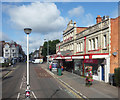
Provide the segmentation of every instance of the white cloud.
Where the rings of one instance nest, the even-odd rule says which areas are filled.
[[[76,8],[71,9],[73,10],[68,11],[69,16],[73,17],[72,16],[78,17],[83,15],[84,13],[84,8],[81,6],[80,6]]]
[[[94,19],[91,13],[86,13],[83,7],[81,6],[79,6],[79,7],[71,9],[72,10],[68,11],[69,16],[72,17],[76,17],[77,20],[77,18],[81,19],[77,21],[80,21],[76,23],[79,24],[79,23],[86,27],[87,25],[87,27],[93,25],[94,23]]]
[[[43,37],[48,40],[53,40],[57,39],[62,40],[63,36],[62,38],[62,33],[60,32],[53,32],[49,34],[47,34]]]
[[[60,12],[57,8],[57,6],[53,3],[46,3],[34,2],[36,3],[32,3],[29,5],[25,5],[19,6],[12,8],[9,9],[9,14],[11,19],[11,23],[12,22],[14,23],[14,27],[16,26],[18,28],[22,30],[26,27],[30,27],[34,30],[32,31],[35,32],[43,34],[43,33],[45,34],[49,32],[57,32],[63,30],[63,29],[65,25],[65,20],[61,15],[60,17]]]
[[[29,38],[29,52],[35,51],[34,50],[39,48],[39,46],[43,45],[44,39],[45,38],[50,40],[61,39],[62,35],[62,32],[66,25],[66,21],[68,21],[69,20],[65,19],[61,16],[60,17],[60,12],[57,8],[57,6],[53,3],[46,3],[34,2],[36,3],[31,3],[26,5],[18,6],[17,4],[12,6],[4,3],[2,11],[8,14],[9,14],[10,18],[11,26],[12,24],[13,28],[18,29],[24,31],[22,30],[26,27],[30,27],[32,28],[32,32]],[[26,42],[26,37],[25,35],[24,39],[15,41],[23,46],[22,47],[26,54],[26,47],[27,49]],[[18,35],[17,32],[16,34]],[[35,33],[37,34],[34,34]]]
[[[44,39],[43,41],[42,37],[38,36],[36,38],[35,34],[34,36],[29,36],[29,53],[34,51],[40,47],[42,44],[43,46]],[[22,47],[26,54],[27,48],[27,42],[26,35],[22,41],[18,40],[17,43],[22,45]]]

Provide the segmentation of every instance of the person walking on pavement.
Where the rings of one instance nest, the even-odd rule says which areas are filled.
[[[61,67],[62,72],[64,69],[63,64]]]
[[[92,84],[93,79],[92,74],[92,66],[86,66],[86,86],[91,86]]]
[[[50,63],[49,68],[51,72],[52,70],[52,65]]]

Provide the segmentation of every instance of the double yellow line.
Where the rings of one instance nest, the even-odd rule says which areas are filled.
[[[63,82],[59,79],[57,78],[59,77],[55,77],[54,75],[54,77],[57,81],[58,82],[65,88],[69,91],[77,98],[82,99],[80,100],[85,100],[89,98],[85,97],[87,98],[83,98],[82,96],[79,96],[81,95],[77,93],[73,90],[72,90],[68,84]]]
[[[60,84],[73,94],[76,98],[81,98],[79,99],[84,100],[83,98],[76,93],[71,89],[66,86],[66,85],[59,81]]]
[[[14,71],[9,71],[7,74],[2,77],[3,79],[12,73]]]

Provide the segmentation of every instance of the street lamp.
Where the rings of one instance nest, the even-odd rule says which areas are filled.
[[[49,40],[47,43],[47,58],[48,70],[49,68],[49,64],[48,60],[49,50]],[[44,39],[45,41],[47,40],[45,39]]]
[[[24,31],[27,35],[27,83],[26,96],[29,97],[30,95],[30,91],[29,88],[30,90],[29,77],[29,34],[31,33],[32,29],[30,28],[25,28]]]

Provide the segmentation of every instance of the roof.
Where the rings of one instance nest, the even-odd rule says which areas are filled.
[[[77,34],[83,31],[89,27],[77,27]]]

